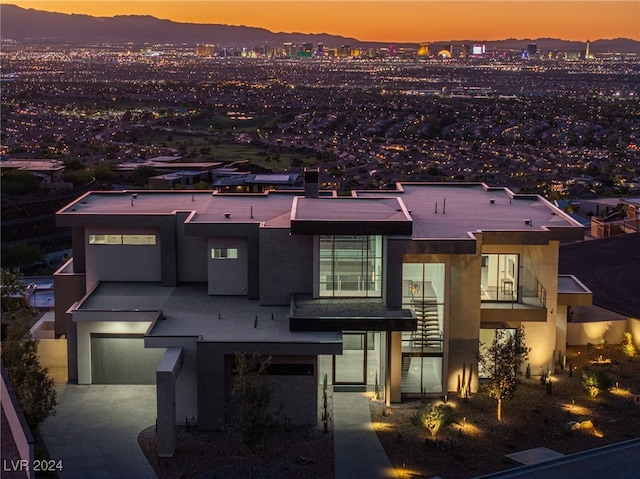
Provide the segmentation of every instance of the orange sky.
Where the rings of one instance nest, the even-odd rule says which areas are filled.
[[[383,0],[337,1],[333,0],[297,1],[247,0],[223,1],[198,0],[194,1],[166,0],[118,1],[87,0],[83,1],[21,1],[1,0],[1,3],[12,3],[22,7],[67,13],[83,13],[98,16],[111,16],[121,14],[146,14],[181,22],[206,23],[217,23],[263,27],[273,31],[337,34],[356,38],[363,41],[402,42],[414,42],[446,40],[493,40],[511,38],[519,39],[549,37],[578,40],[625,37],[640,40],[640,0],[575,0],[563,1],[541,0],[505,0],[501,1],[461,0],[446,1],[426,0],[401,1]]]

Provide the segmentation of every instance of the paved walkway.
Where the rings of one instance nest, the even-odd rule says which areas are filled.
[[[335,471],[335,479],[356,479],[397,478],[393,468],[372,427],[369,405],[369,397],[364,393],[352,393],[334,392],[333,397],[334,431]]]
[[[153,479],[157,477],[138,445],[137,438],[140,432],[155,423],[156,405],[156,385],[83,385],[67,384],[58,388],[58,403],[56,415],[48,418],[41,427],[40,431],[52,460],[62,460],[63,469],[59,474],[59,479],[84,478],[120,478]]]

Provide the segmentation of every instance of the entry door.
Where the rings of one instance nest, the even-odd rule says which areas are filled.
[[[334,384],[366,384],[367,344],[367,336],[366,332],[343,332],[343,355],[334,355],[333,369],[334,367]]]

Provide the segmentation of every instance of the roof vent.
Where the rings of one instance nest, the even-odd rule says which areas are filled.
[[[525,225],[532,226],[532,220],[530,219],[525,219],[524,221]]]
[[[493,204],[495,204],[495,199],[490,199],[490,203]]]
[[[229,218],[230,218],[231,213],[227,212],[225,212],[224,215],[224,217],[228,219]]]

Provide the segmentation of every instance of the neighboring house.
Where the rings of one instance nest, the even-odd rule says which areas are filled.
[[[640,199],[636,198],[620,199],[615,205],[615,209],[610,212],[608,207],[605,210],[607,214],[603,216],[596,215],[591,217],[591,236],[595,238],[602,238],[622,234],[637,233],[640,229]],[[608,199],[612,205],[616,200]]]
[[[561,242],[582,240],[585,228],[543,198],[479,184],[398,184],[396,191],[357,191],[348,197],[319,195],[317,170],[305,172],[304,192],[271,192],[263,194],[226,194],[196,191],[89,192],[56,213],[59,226],[72,228],[73,258],[55,274],[56,333],[67,337],[69,379],[80,383],[157,383],[158,452],[171,456],[175,449],[176,423],[197,422],[199,429],[224,428],[232,401],[234,353],[257,353],[272,358],[269,372],[276,387],[273,403],[280,415],[295,424],[317,423],[317,389],[326,372],[333,385],[366,388],[378,383],[387,403],[400,401],[404,396],[441,395],[458,390],[463,369],[474,365],[472,391],[478,390],[478,373],[474,358],[481,342],[490,342],[496,328],[514,329],[524,324],[533,370],[551,364],[566,344],[566,304],[590,303],[590,292],[571,277],[558,278],[558,251]]]
[[[572,345],[589,343],[598,344],[604,341],[616,344],[622,342],[624,332],[631,332],[636,343],[640,346],[640,233],[631,233],[612,236],[589,241],[566,244],[560,247],[559,272],[575,275],[593,294],[593,305],[575,305],[570,309],[567,342]]]
[[[61,182],[65,168],[61,160],[43,159],[15,159],[13,160],[4,160],[0,162],[0,171],[11,171],[15,170],[24,171],[28,171],[39,177],[43,185],[50,185]]]

